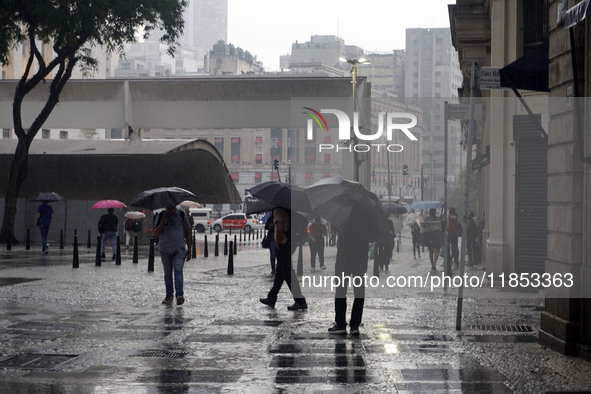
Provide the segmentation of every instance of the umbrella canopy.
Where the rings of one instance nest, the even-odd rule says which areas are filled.
[[[259,184],[249,190],[251,195],[265,202],[252,204],[253,208],[249,207],[249,213],[256,213],[252,210],[257,208],[257,212],[273,209],[275,207],[282,207],[293,211],[306,212],[311,212],[312,209],[306,195],[302,189],[295,185],[288,183],[284,183],[276,181],[270,181]]]
[[[340,231],[352,232],[363,236],[370,240],[378,240],[384,230],[387,218],[379,198],[373,193],[365,189],[359,183],[350,181],[338,176],[323,179],[304,189],[314,213],[318,214],[326,219]]]
[[[186,201],[182,201],[179,205],[183,207],[192,208],[200,208],[203,206],[200,203],[188,200],[184,200]]]
[[[194,198],[195,196],[192,192],[178,187],[162,187],[144,191],[138,194],[130,204],[132,206],[153,210],[164,208],[168,206],[175,206],[189,198]]]
[[[40,192],[33,200],[33,201],[44,202],[50,202],[61,201],[65,200],[65,198],[57,193],[53,192]]]
[[[132,219],[140,219],[145,218],[145,214],[143,212],[135,211],[129,211],[124,214],[124,217]]]
[[[398,204],[390,202],[388,203],[383,204],[383,208],[386,213],[386,214],[390,215],[391,214],[395,215],[404,214],[408,212],[407,208],[403,205]]]
[[[442,202],[438,201],[417,201],[419,202],[415,202],[410,205],[410,209],[419,210],[426,210],[431,209],[433,208],[438,209],[442,208]]]
[[[97,202],[90,208],[93,209],[99,209],[118,208],[124,208],[128,207],[122,202],[117,200],[101,200]]]

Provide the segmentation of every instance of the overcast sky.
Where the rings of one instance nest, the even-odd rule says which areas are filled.
[[[448,3],[455,4],[455,0],[364,0],[360,1],[344,0],[300,0],[296,1],[274,0],[228,0],[228,42],[249,51],[260,60],[267,71],[279,71],[279,56],[290,53],[292,42],[309,42],[311,35],[337,35],[343,39],[347,45],[356,45],[370,51],[382,53],[405,48],[405,28],[449,27]]]

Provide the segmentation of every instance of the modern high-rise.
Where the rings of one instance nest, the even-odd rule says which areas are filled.
[[[203,49],[207,54],[215,44],[220,40],[227,42],[228,28],[228,0],[190,0],[184,16],[185,24],[184,33],[180,40],[181,46],[195,47]]]
[[[457,53],[453,47],[449,28],[415,28],[406,30],[405,90],[405,97],[418,100],[422,109],[426,128],[423,135],[422,149],[424,180],[424,200],[437,200],[443,197],[444,151],[444,102],[451,99],[456,101],[462,82],[462,75],[459,65]],[[458,176],[462,165],[460,144],[462,137],[460,122],[451,120],[448,124],[448,178],[449,186],[454,187],[458,181]]]

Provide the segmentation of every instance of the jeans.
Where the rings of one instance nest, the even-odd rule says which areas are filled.
[[[177,297],[183,295],[183,268],[186,256],[186,251],[184,247],[178,249],[172,253],[168,253],[160,252],[164,273],[164,279],[167,297],[173,296],[176,292]],[[174,273],[174,288],[173,285],[173,271]]]
[[[116,241],[117,233],[112,231],[107,231],[103,233],[102,238],[102,252],[104,255],[105,251],[105,245],[108,238],[111,242],[113,255],[117,254],[116,253]]]
[[[50,224],[40,224],[39,227],[41,235],[42,243],[42,250],[43,252],[47,250],[48,249],[47,240],[48,232]]]

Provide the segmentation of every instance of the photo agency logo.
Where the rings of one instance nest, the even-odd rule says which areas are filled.
[[[338,125],[338,140],[346,143],[341,145],[337,144],[323,143],[319,144],[319,152],[328,151],[332,151],[366,152],[373,150],[379,152],[384,149],[391,153],[402,152],[404,149],[403,145],[391,142],[395,131],[401,131],[410,141],[418,141],[417,137],[409,130],[417,124],[417,118],[414,114],[402,112],[390,112],[386,113],[382,112],[378,112],[378,130],[373,134],[362,134],[359,129],[359,113],[354,111],[353,129],[354,137],[351,136],[351,124],[349,116],[343,111],[335,109],[321,109],[318,111],[309,107],[302,107],[305,111],[302,113],[311,117],[307,121],[307,140],[311,142],[314,138],[314,123],[317,124],[321,131],[328,132],[328,127],[327,122],[323,114],[331,114],[337,117]],[[384,128],[388,143],[381,143],[377,142],[384,134]],[[399,122],[402,120],[407,120],[404,122]]]

